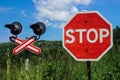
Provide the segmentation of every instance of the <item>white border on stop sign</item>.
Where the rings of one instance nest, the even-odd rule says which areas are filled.
[[[62,29],[63,33],[62,31],[63,34],[62,45],[63,46],[65,50],[67,50],[68,53],[77,61],[96,61],[100,60],[103,56],[104,55],[112,48],[113,44],[113,32],[112,25],[106,18],[105,20],[105,16],[104,18],[98,11],[88,11],[84,10],[80,12],[78,12],[73,16],[69,19]],[[74,17],[78,14],[86,14],[87,13],[96,13],[106,22],[110,25],[110,31],[111,37],[110,35],[111,39],[111,44],[100,56],[96,59],[78,59],[67,49],[64,45],[64,28]]]

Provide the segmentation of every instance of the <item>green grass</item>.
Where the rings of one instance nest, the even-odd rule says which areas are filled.
[[[15,46],[17,46],[12,43],[4,43],[0,44],[0,80],[87,80],[87,73],[86,62],[79,62],[74,60],[63,48],[61,44],[61,41],[39,41],[34,44],[38,46],[42,49],[42,53],[40,55],[36,55],[32,53],[30,53],[29,70],[30,71],[25,71],[24,66],[25,66],[24,63],[25,57],[24,51],[22,52],[18,55],[17,56],[12,54],[12,51]],[[92,78],[92,80],[119,80],[120,78],[120,51],[119,53],[120,46],[114,45],[113,49],[111,50],[100,59],[99,61],[95,62],[91,62]]]

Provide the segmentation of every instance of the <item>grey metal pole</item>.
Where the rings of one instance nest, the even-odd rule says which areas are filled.
[[[29,58],[30,54],[28,50],[25,50],[25,70],[28,71],[29,71]],[[25,38],[28,39],[28,37]]]
[[[25,61],[25,70],[28,71],[29,71],[29,66],[28,68],[29,64],[29,58],[26,58]]]

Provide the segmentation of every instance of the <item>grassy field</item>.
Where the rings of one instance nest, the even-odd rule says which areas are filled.
[[[78,62],[76,61],[63,49],[61,41],[39,41],[34,44],[38,46],[42,49],[42,53],[40,55],[36,55],[32,53],[30,53],[29,71],[26,71],[24,67],[25,57],[25,51],[22,52],[18,55],[17,56],[12,54],[12,51],[15,46],[17,46],[12,43],[1,43],[0,46],[0,80],[87,80],[87,75],[86,62]],[[98,61],[96,62],[91,62],[92,78],[92,80],[120,80],[120,46],[118,45],[114,45],[113,48]]]

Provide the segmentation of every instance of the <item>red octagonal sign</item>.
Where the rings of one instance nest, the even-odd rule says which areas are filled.
[[[63,46],[72,56],[75,60],[80,61],[96,61],[100,59],[112,46],[113,45],[112,34],[112,27],[111,25],[99,12],[95,11],[92,11],[88,12],[84,12],[78,13],[64,26],[63,31]]]

